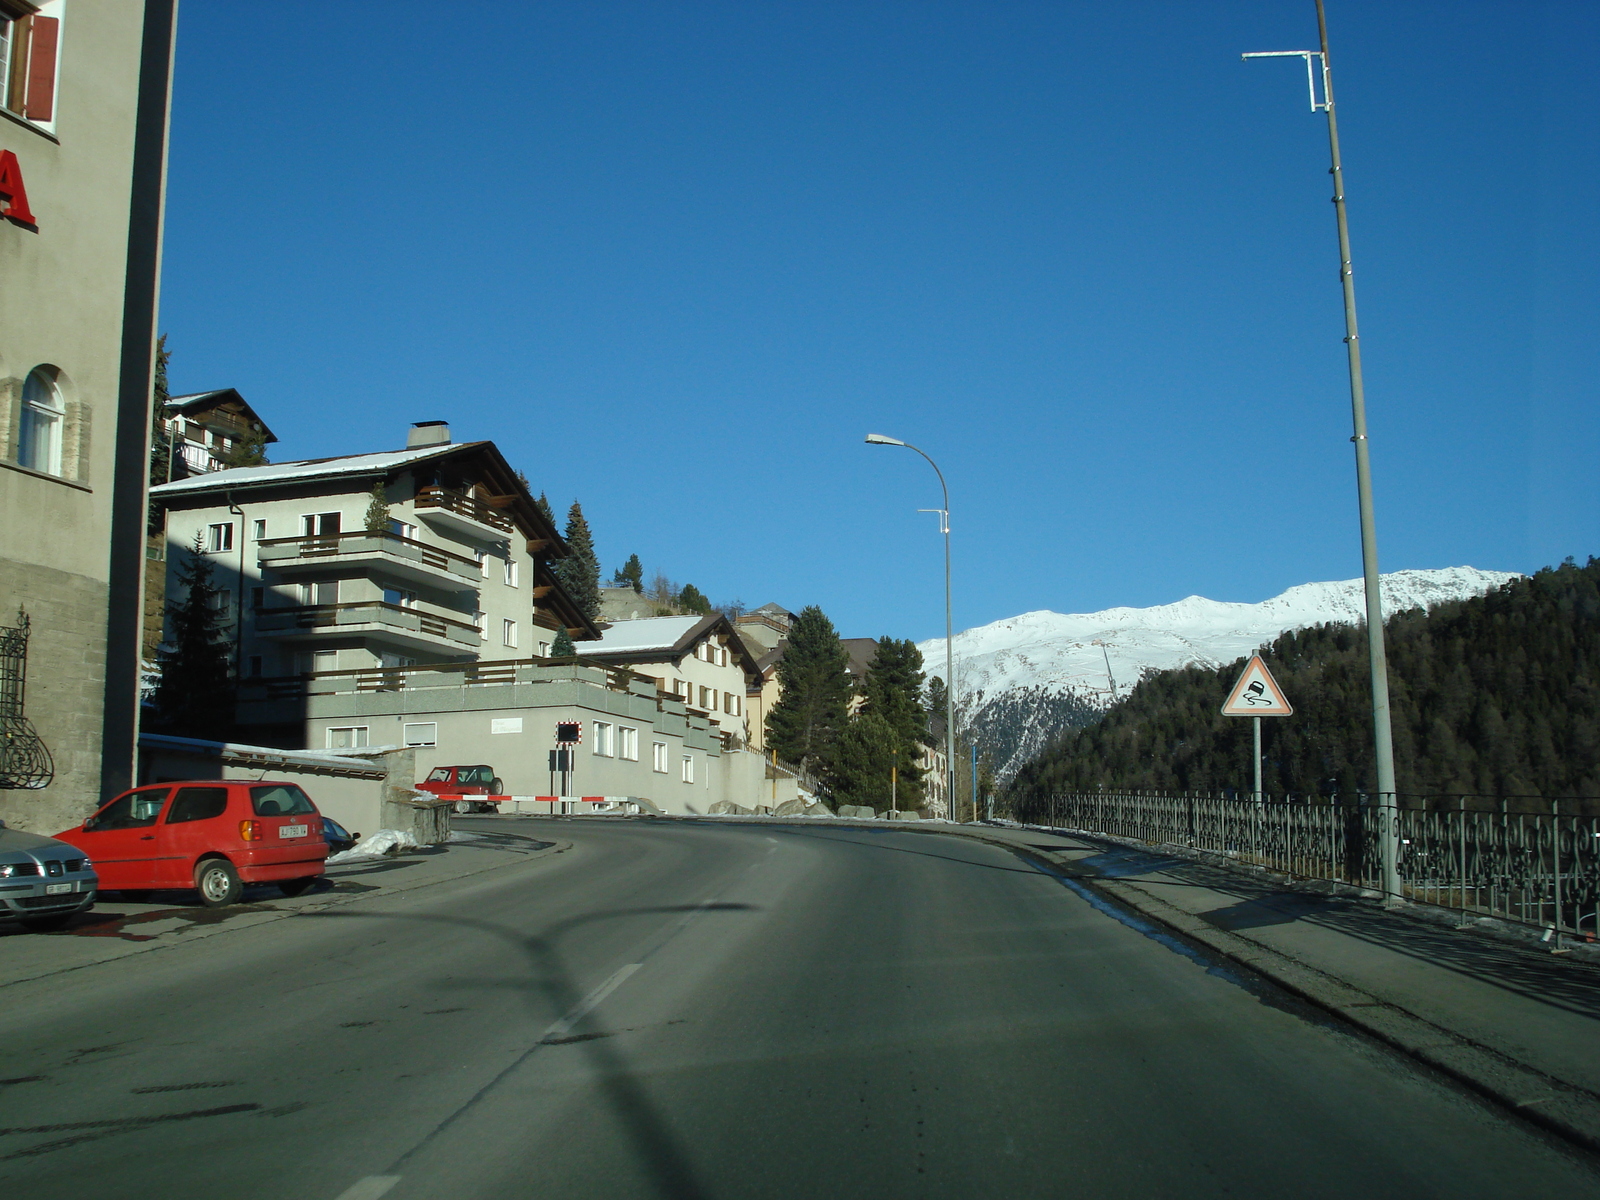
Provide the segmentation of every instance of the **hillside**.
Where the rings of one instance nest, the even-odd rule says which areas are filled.
[[[1060,614],[1042,609],[957,634],[955,646],[961,724],[974,730],[1003,782],[1060,731],[1092,722],[1111,703],[1106,658],[1121,697],[1146,674],[1190,665],[1216,667],[1247,654],[1285,632],[1326,623],[1361,623],[1366,615],[1362,580],[1304,583],[1260,603],[1228,603],[1192,596],[1174,603],[1142,609],[1122,607],[1086,614]],[[1478,595],[1517,577],[1508,573],[1457,567],[1434,570],[1401,571],[1381,576],[1385,613],[1392,614]],[[931,672],[945,657],[942,638],[920,644]]]
[[[1600,796],[1600,559],[1581,566],[1569,563],[1513,580],[1480,597],[1400,613],[1386,621],[1398,786],[1406,794],[1555,797]],[[1250,721],[1221,716],[1218,710],[1243,664],[1238,660],[1225,666],[1199,665],[1150,674],[1099,722],[1067,733],[1019,771],[1011,787],[1017,796],[1083,788],[1212,791],[1250,787]],[[1280,635],[1263,656],[1296,709],[1295,717],[1264,722],[1267,791],[1298,793],[1367,790],[1373,787],[1372,738],[1365,638],[1354,624],[1325,624]]]

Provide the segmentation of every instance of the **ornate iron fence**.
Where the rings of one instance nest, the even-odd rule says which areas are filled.
[[[1397,797],[1400,875],[1405,898],[1458,910],[1469,916],[1490,916],[1592,940],[1600,937],[1600,818],[1590,814],[1594,802],[1478,797],[1404,796]],[[1105,792],[1056,794],[1023,802],[1013,815],[1025,822],[1207,852],[1233,861],[1305,879],[1329,880],[1371,889],[1381,888],[1379,836],[1385,816],[1376,795],[1321,797],[1268,797],[1261,805],[1242,797]]]
[[[54,778],[53,761],[49,751],[24,714],[27,649],[30,631],[28,614],[19,609],[16,626],[0,628],[0,789],[39,789],[47,786]]]

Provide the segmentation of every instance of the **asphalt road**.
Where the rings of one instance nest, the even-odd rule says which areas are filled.
[[[0,988],[0,1180],[6,1196],[39,1200],[410,1200],[414,1198],[837,1197],[1395,1197],[1600,1196],[1597,1166],[1270,990],[1155,934],[992,845],[926,834],[840,827],[499,819],[491,827],[573,842],[568,852]]]

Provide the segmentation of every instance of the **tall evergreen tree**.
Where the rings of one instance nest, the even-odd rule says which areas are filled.
[[[892,777],[902,739],[899,731],[885,718],[875,713],[862,712],[851,718],[840,732],[833,753],[831,771],[835,804],[867,805],[877,811],[888,811],[892,806],[903,811],[919,808],[921,801],[921,785],[910,785],[902,772],[897,784]]]
[[[590,530],[579,503],[576,499],[569,510],[564,537],[572,552],[569,556],[556,562],[554,571],[563,588],[590,620],[598,619],[601,609],[600,570]]]
[[[702,615],[707,615],[712,611],[712,607],[708,599],[692,584],[685,584],[678,594],[676,602],[680,608]]]
[[[766,718],[768,745],[783,759],[817,770],[825,780],[829,779],[836,740],[846,723],[851,688],[847,654],[832,623],[816,605],[804,608],[790,630],[787,646],[777,668],[781,694]]]
[[[158,338],[150,418],[150,439],[149,484],[153,487],[167,482],[173,478],[171,435],[166,428],[167,406],[170,399],[168,372],[169,352],[166,348],[166,334]],[[147,507],[147,534],[154,536],[162,531],[162,509],[159,501],[151,499]]]
[[[215,586],[213,564],[202,548],[201,534],[197,534],[177,574],[184,592],[182,600],[167,603],[171,634],[158,650],[160,677],[152,699],[162,728],[183,736],[225,740],[233,723],[235,697],[226,627],[217,605],[224,594]]]
[[[637,554],[632,554],[624,566],[616,571],[614,577],[614,583],[619,586],[629,586],[637,593],[642,595],[644,590],[643,571],[642,564]]]
[[[533,503],[554,528],[555,525],[555,517],[552,506],[542,491]],[[525,477],[519,473],[518,477],[526,482]]]
[[[891,765],[898,770],[898,798],[901,809],[920,808],[924,797],[923,770],[916,764],[924,745],[929,742],[928,713],[923,700],[922,656],[913,641],[882,637],[863,681],[863,702],[856,720],[879,718],[889,732],[888,740],[874,739],[888,756],[885,762],[871,766],[874,773],[888,776]]]

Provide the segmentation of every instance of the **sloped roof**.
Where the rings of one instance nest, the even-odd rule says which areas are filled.
[[[379,476],[398,467],[457,452],[472,446],[490,444],[479,442],[435,446],[406,450],[374,453],[219,470],[151,487],[151,495],[159,497],[267,486],[323,478]]]
[[[279,440],[266,423],[237,390],[231,387],[167,398],[164,408],[168,414],[188,413],[201,408],[213,408],[230,401],[236,402],[260,428],[267,443],[274,443]]]
[[[574,647],[580,656],[651,651],[670,653],[689,646],[698,627],[714,625],[717,614],[706,617],[697,615],[644,618],[618,622],[603,630],[601,640]]]

